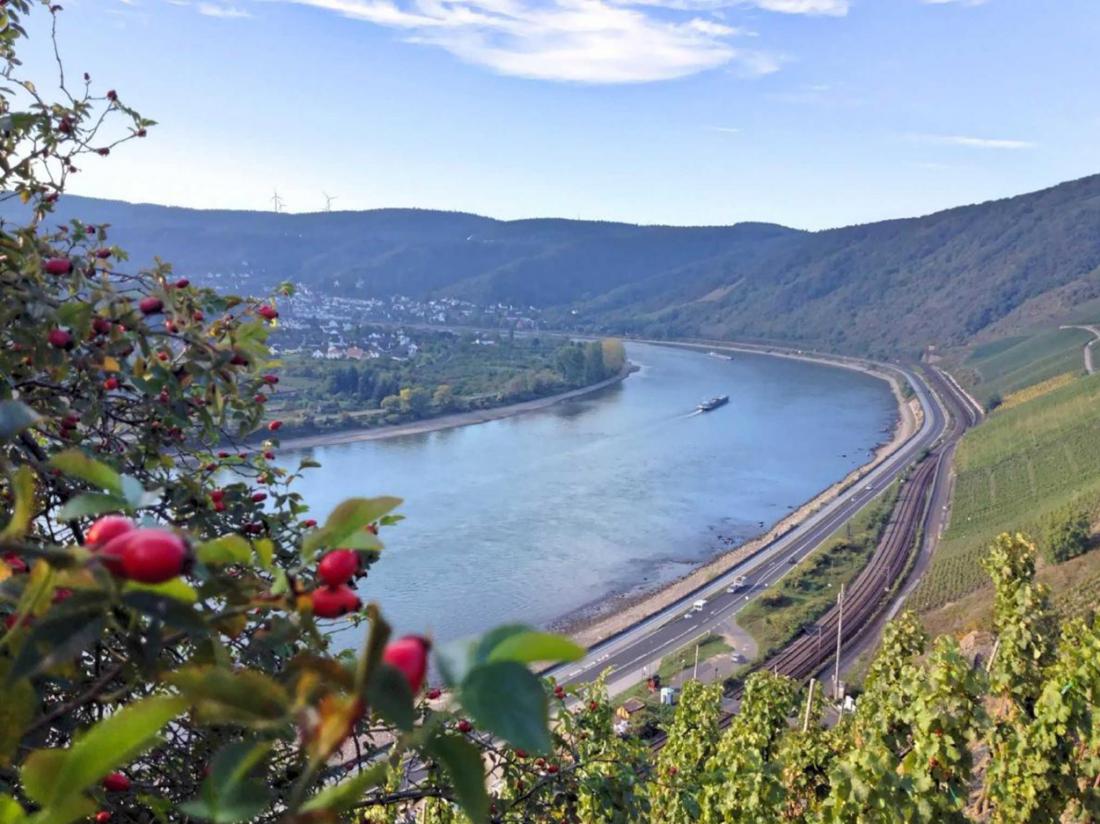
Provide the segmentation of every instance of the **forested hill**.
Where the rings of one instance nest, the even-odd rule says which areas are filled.
[[[459,297],[479,303],[502,302],[540,307],[551,323],[569,323],[600,331],[661,335],[773,339],[854,352],[913,353],[928,343],[957,344],[1006,318],[1055,319],[1074,304],[1100,295],[1100,174],[1018,197],[948,210],[928,216],[810,233],[767,224],[690,228],[549,219],[500,221],[468,214],[404,209],[303,214],[179,209],[66,196],[57,215],[113,224],[113,238],[140,263],[158,255],[188,274],[249,271],[275,279],[295,279],[340,293],[366,296]],[[0,212],[11,216],[19,207],[6,203]]]

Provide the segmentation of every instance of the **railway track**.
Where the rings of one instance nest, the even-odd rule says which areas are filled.
[[[959,439],[966,430],[982,418],[935,368],[930,368],[925,371],[926,380],[949,410],[950,426],[940,441],[915,463],[894,507],[891,517],[868,564],[846,591],[843,606],[835,605],[810,628],[779,652],[754,667],[751,671],[768,670],[802,681],[819,672],[837,653],[838,626],[841,650],[850,647],[870,629],[888,603],[891,593],[899,591],[904,582],[903,577],[921,529],[926,523],[933,490],[942,475],[950,470],[950,457]],[[719,727],[728,727],[736,713],[724,713]],[[662,734],[651,740],[651,748],[660,749],[666,737]],[[739,687],[727,696],[739,701],[744,688]]]
[[[917,464],[900,495],[877,548],[868,564],[846,591],[843,606],[834,606],[810,629],[776,655],[763,662],[759,668],[769,670],[800,680],[807,678],[819,670],[835,653],[834,646],[839,625],[841,646],[846,646],[859,636],[899,581],[907,563],[923,517],[934,475],[936,460],[930,455]]]

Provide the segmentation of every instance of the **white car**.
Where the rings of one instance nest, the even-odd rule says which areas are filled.
[[[726,590],[727,593],[735,593],[745,586],[747,582],[747,579],[745,575],[740,575],[733,582]]]

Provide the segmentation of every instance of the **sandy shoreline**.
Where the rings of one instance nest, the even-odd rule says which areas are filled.
[[[554,630],[568,634],[583,646],[590,646],[623,630],[663,608],[754,554],[775,539],[786,533],[841,494],[891,455],[922,426],[923,410],[917,399],[904,397],[899,376],[891,370],[877,369],[864,362],[811,356],[794,352],[769,351],[751,346],[708,344],[672,344],[686,348],[721,351],[734,351],[804,360],[861,371],[888,382],[898,405],[898,418],[891,439],[877,446],[871,459],[784,517],[764,533],[736,547],[723,551],[682,577],[654,589],[635,589],[609,596],[592,605],[578,609],[554,621],[551,626]]]
[[[280,449],[293,450],[366,441],[382,440],[391,438],[437,431],[489,422],[547,408],[561,402],[581,397],[598,391],[620,382],[638,368],[628,361],[617,375],[594,384],[543,398],[494,408],[452,414],[409,423],[382,427],[343,430],[335,432],[289,438],[280,440]]]

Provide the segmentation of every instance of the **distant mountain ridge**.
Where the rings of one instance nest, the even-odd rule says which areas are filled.
[[[954,345],[1019,316],[1054,320],[1078,302],[1100,297],[1100,174],[1032,193],[917,217],[809,233],[763,222],[720,227],[671,227],[557,219],[502,221],[464,213],[406,209],[300,214],[188,209],[66,196],[58,204],[57,219],[77,218],[112,224],[112,237],[139,264],[159,255],[184,273],[248,271],[273,279],[294,279],[339,293],[366,296],[459,297],[480,303],[501,302],[538,306],[553,321],[601,331],[666,336],[769,339],[845,351],[887,355],[916,352],[927,344]],[[4,203],[0,217],[15,218],[20,207]]]

